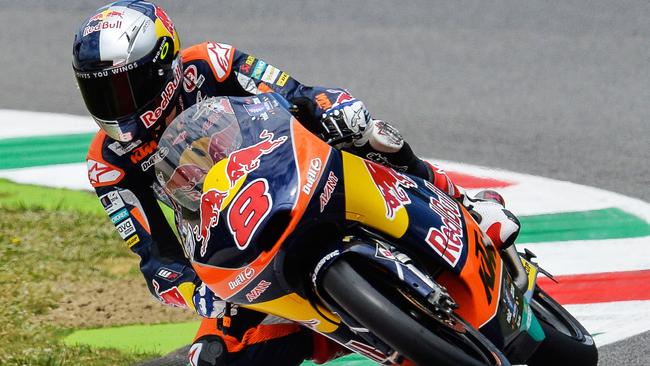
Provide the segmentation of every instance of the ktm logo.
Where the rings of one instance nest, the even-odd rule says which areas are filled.
[[[151,141],[146,143],[139,147],[133,150],[130,157],[132,164],[136,164],[141,161],[148,156],[154,153],[157,147],[157,143],[155,141]]]

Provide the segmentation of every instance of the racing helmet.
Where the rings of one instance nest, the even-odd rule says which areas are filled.
[[[107,135],[120,142],[128,142],[136,139],[161,133],[167,118],[179,103],[180,84],[182,80],[182,65],[180,55],[180,41],[174,26],[162,8],[143,1],[118,1],[98,9],[95,14],[83,22],[76,33],[73,46],[73,67],[78,86],[88,110],[96,122]]]

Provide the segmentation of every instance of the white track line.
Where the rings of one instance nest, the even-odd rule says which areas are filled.
[[[581,322],[581,323],[592,335],[595,334],[594,339],[598,347],[624,339],[649,330],[650,318],[650,301],[625,301],[623,302],[600,303],[594,304],[566,305],[565,308]],[[613,291],[616,289],[603,289],[603,291]]]
[[[91,117],[65,114],[38,112],[23,111],[0,109],[0,138],[24,137],[61,134],[69,134],[89,132],[95,132],[99,129]]]
[[[85,163],[72,163],[70,164],[63,164],[35,167],[4,170],[0,170],[0,178],[5,178],[18,183],[31,184],[60,188],[79,189],[91,191],[93,189],[88,180],[87,175],[87,167]]]
[[[554,275],[583,274],[643,270],[650,269],[650,237],[642,237],[638,238],[597,240],[551,242],[530,244],[517,244],[517,248],[520,252],[527,248],[537,255],[537,261],[542,268]]]
[[[605,208],[616,207],[640,217],[650,224],[650,204],[644,201],[613,192],[569,182],[502,170],[445,161],[437,161],[438,165],[445,169],[467,173],[478,176],[507,180],[518,184],[497,190],[504,196],[508,208],[518,215],[530,215],[576,211],[594,210]]]

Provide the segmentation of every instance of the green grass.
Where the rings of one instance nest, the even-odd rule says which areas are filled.
[[[94,193],[16,184],[0,178],[0,294],[0,365],[41,365],[45,366],[82,365],[98,366],[109,365],[131,365],[162,354],[182,345],[174,337],[179,334],[186,335],[181,339],[191,339],[197,323],[190,323],[80,330],[65,329],[45,323],[48,312],[56,307],[63,294],[58,284],[75,282],[90,278],[96,281],[115,279],[116,275],[106,268],[106,258],[134,257],[117,235]],[[357,355],[352,355],[332,364],[369,365],[368,360]],[[139,280],[139,273],[126,274]],[[176,327],[173,332],[164,332],[170,327]],[[106,348],[109,340],[113,348]],[[308,361],[303,365],[314,365]]]
[[[17,184],[4,179],[0,179],[0,209],[23,209],[74,212],[95,215],[105,216],[104,211],[96,196],[93,192],[79,191],[64,189],[48,188],[32,185]]]
[[[106,348],[107,343],[117,349],[130,353],[146,353],[165,354],[187,345],[187,340],[192,340],[201,322],[190,322],[167,324],[143,325],[133,325],[109,328],[89,329],[80,330],[73,333],[64,338],[64,343],[68,345],[85,345],[97,348]]]
[[[58,339],[73,330],[63,329],[47,323],[47,313],[57,306],[57,302],[63,295],[61,284],[78,282],[90,278],[96,281],[114,279],[116,275],[111,273],[102,263],[108,258],[133,257],[119,237],[92,193],[18,185],[0,180],[0,294],[0,365],[127,365],[154,355],[147,353],[123,353],[116,350],[91,348],[87,346],[65,346]]]

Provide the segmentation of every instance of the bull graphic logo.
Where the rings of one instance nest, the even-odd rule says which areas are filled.
[[[254,145],[249,146],[231,153],[226,168],[226,175],[230,182],[231,189],[239,179],[245,175],[252,172],[258,168],[260,163],[260,158],[264,155],[270,154],[287,140],[288,136],[283,136],[273,141],[274,134],[264,129],[259,136],[263,140]]]
[[[404,188],[416,188],[417,186],[413,180],[406,176],[391,169],[369,161],[363,161],[385,203],[386,211],[386,217],[391,221],[395,219],[397,211],[406,205],[412,203]]]
[[[193,231],[198,241],[202,242],[200,253],[202,257],[205,256],[207,249],[207,244],[209,240],[211,228],[216,227],[219,221],[219,217],[224,201],[228,197],[228,192],[223,192],[215,189],[211,189],[201,195],[200,210],[200,223],[198,227],[195,226]]]
[[[103,21],[107,19],[112,17],[116,17],[123,18],[123,12],[116,11],[110,10],[105,10],[99,13],[98,13],[89,19],[88,23],[99,20],[99,21]]]

